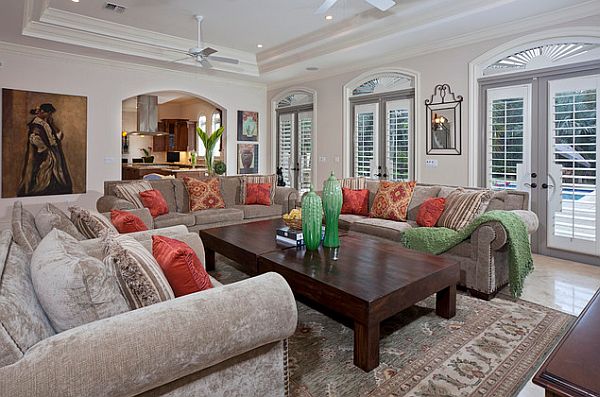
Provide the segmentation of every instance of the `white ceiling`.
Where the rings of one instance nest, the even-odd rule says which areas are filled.
[[[357,68],[442,49],[451,45],[465,44],[537,28],[550,27],[562,22],[600,14],[600,0],[396,0],[397,5],[385,13],[373,8],[363,0],[339,0],[329,13],[335,17],[331,23],[313,12],[322,4],[319,0],[109,0],[128,9],[122,14],[106,11],[102,0],[80,0],[79,4],[68,0],[20,0],[4,2],[0,19],[0,41],[4,41],[67,52],[151,65],[172,69],[193,71],[274,84],[352,68]],[[230,65],[213,62],[215,68],[209,71],[200,69],[192,62],[173,62],[184,57],[185,50],[195,45],[196,29],[194,14],[204,15],[203,38],[205,43],[219,50],[218,55],[240,59],[240,65]],[[306,72],[308,66],[318,66],[319,72]],[[264,48],[256,48],[259,42]]]

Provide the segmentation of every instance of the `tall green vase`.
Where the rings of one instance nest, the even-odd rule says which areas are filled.
[[[317,250],[320,244],[321,240],[322,224],[323,210],[321,198],[315,193],[312,186],[309,192],[303,196],[302,203],[302,225],[303,237],[305,245],[308,250]]]
[[[340,246],[338,223],[343,201],[343,197],[340,184],[332,171],[330,176],[324,183],[322,195],[323,197],[323,205],[325,216],[326,225],[323,246],[334,248]]]

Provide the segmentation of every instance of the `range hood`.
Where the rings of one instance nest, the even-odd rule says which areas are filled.
[[[141,95],[136,98],[137,102],[137,127],[136,131],[131,131],[130,134],[158,136],[167,134],[167,132],[158,130],[158,96],[148,95]]]

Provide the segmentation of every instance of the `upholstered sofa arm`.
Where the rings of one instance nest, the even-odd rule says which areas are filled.
[[[296,202],[299,197],[299,193],[296,189],[289,187],[276,187],[275,192],[274,203],[282,205],[282,214],[287,213],[296,206]]]
[[[471,241],[474,250],[481,251],[488,251],[490,247],[493,250],[498,250],[506,244],[507,240],[507,234],[505,229],[501,223],[493,221],[481,224],[471,235]]]
[[[539,226],[539,220],[537,216],[534,212],[527,210],[511,210],[511,212],[519,216],[526,226],[530,235],[536,232]]]
[[[126,200],[118,198],[118,197],[110,195],[106,195],[101,197],[97,200],[96,207],[99,212],[104,213],[109,212],[114,209],[121,210],[128,210],[135,209],[135,206],[130,202]]]
[[[15,397],[92,396],[134,396],[270,343],[286,339],[294,332],[297,321],[297,309],[292,293],[284,279],[277,274],[269,273],[233,284],[186,296],[84,325],[43,340],[28,350],[22,359],[12,365],[0,368],[0,389],[3,395]]]
[[[141,219],[148,229],[154,229],[154,221],[152,216],[148,208],[136,208],[132,209],[126,209],[122,210],[132,213]],[[104,212],[103,215],[109,219],[111,219],[111,212]]]

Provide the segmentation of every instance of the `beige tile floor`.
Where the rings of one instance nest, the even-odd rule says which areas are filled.
[[[582,264],[534,254],[535,271],[526,279],[522,299],[556,309],[576,316],[579,315],[593,295],[600,286],[600,267]],[[520,392],[519,397],[544,397],[544,390],[529,381],[524,389]]]

